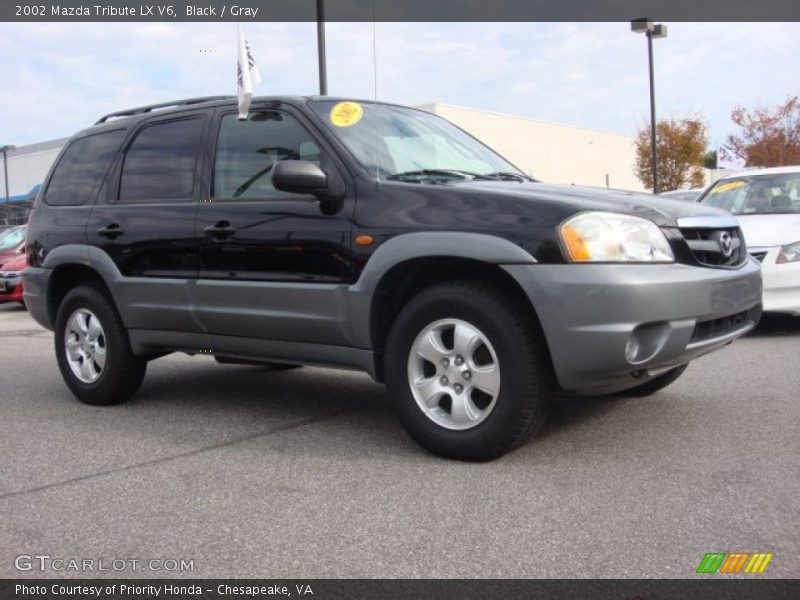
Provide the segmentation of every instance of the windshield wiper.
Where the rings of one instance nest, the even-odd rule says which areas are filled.
[[[496,179],[507,180],[511,180],[521,182],[526,181],[537,182],[533,178],[523,174],[514,172],[494,172],[483,175],[484,177]]]
[[[423,169],[419,170],[412,170],[391,174],[386,176],[386,180],[396,180],[403,179],[407,177],[432,177],[441,176],[456,177],[462,179],[472,178],[473,179],[496,179],[494,177],[466,171],[451,169]]]

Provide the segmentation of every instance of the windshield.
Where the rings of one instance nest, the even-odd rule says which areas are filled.
[[[25,227],[15,227],[0,233],[0,250],[5,250],[16,246],[24,241],[25,231]]]
[[[762,214],[800,213],[800,172],[781,174],[744,176],[722,180],[716,183],[700,201],[704,204],[725,209],[735,215]]]
[[[420,180],[427,178],[470,179],[476,177],[498,179],[527,177],[507,161],[472,137],[441,117],[419,110],[380,104],[316,100],[309,103],[326,125],[343,143],[367,170],[376,173],[380,179]]]

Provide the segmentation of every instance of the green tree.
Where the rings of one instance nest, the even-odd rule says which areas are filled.
[[[708,169],[717,169],[717,150],[710,150],[704,155],[703,162],[703,166]]]
[[[692,187],[702,187],[705,182],[705,174],[703,170],[707,144],[706,124],[698,118],[660,119],[656,125],[656,142],[658,166],[658,183],[659,191],[665,191],[679,189],[688,185]],[[646,188],[653,190],[651,158],[650,128],[649,124],[638,131],[635,139],[636,157],[635,173]]]

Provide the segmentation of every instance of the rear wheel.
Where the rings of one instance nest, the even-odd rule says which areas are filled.
[[[389,394],[400,421],[415,440],[430,451],[443,456],[466,460],[488,460],[498,457],[523,443],[545,423],[547,405],[552,394],[553,379],[541,330],[529,310],[493,287],[469,280],[436,285],[421,292],[402,309],[393,325],[386,344],[385,371]]]
[[[133,355],[126,330],[112,302],[96,288],[91,286],[79,286],[70,291],[65,297],[58,310],[55,328],[55,348],[58,365],[65,382],[74,395],[83,402],[94,405],[105,405],[123,402],[136,392],[140,386],[146,370],[147,361]]]
[[[633,397],[643,397],[648,396],[672,384],[681,376],[688,366],[687,364],[675,368],[655,377],[644,383],[638,386],[624,390],[618,395]]]

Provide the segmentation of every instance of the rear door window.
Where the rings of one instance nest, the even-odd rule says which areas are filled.
[[[120,180],[119,195],[119,202],[142,202],[168,200],[192,200],[195,170],[201,141],[204,120],[200,117],[155,123],[146,126],[138,133],[126,152]]]

